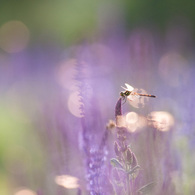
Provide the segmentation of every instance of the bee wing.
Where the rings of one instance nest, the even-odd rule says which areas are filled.
[[[123,89],[130,91],[133,91],[135,89],[133,87],[126,83],[125,82],[125,86],[128,87]]]

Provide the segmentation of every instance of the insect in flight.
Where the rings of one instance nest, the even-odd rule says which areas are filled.
[[[134,98],[132,97],[139,98],[141,96],[151,97],[155,98],[156,97],[155,95],[143,94],[142,94],[135,92],[133,87],[126,83],[125,84],[126,88],[121,86],[124,90],[125,88],[125,91],[120,92],[120,96],[124,99],[126,99],[128,97],[129,100],[131,100]]]

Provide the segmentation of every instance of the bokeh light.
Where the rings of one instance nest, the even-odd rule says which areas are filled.
[[[79,187],[79,183],[77,182],[79,182],[78,178],[68,175],[62,175],[60,176],[56,176],[55,179],[56,184],[57,184],[64,187],[65,188],[72,189],[77,188]]]
[[[126,121],[127,127],[130,132],[132,132],[136,131],[137,127],[138,119],[139,117],[137,113],[133,112],[129,112],[126,116]]]
[[[153,111],[155,112],[151,112],[148,116],[148,120],[150,121],[150,125],[152,125],[152,126],[160,131],[168,131],[173,127],[174,123],[175,123],[174,118],[170,113],[163,111]]]
[[[55,1],[4,1],[0,7],[0,159],[0,194],[5,195],[44,195],[51,195],[62,194],[71,195],[77,191],[77,194],[103,194],[114,194],[112,176],[110,166],[110,159],[117,157],[113,147],[119,137],[117,137],[118,127],[127,132],[125,138],[129,147],[137,158],[137,162],[141,165],[141,173],[136,181],[131,183],[136,190],[153,180],[157,182],[157,193],[147,193],[160,195],[169,194],[195,194],[194,182],[195,174],[193,170],[195,161],[194,155],[195,139],[194,133],[195,95],[194,87],[195,79],[195,61],[194,54],[195,22],[194,1],[175,1],[175,4],[168,1],[114,1],[110,0],[96,1],[87,0],[79,1],[75,0],[67,1],[57,0]],[[117,100],[121,100],[119,96],[125,81],[134,87],[137,93],[156,95],[157,98],[130,96],[123,100],[120,109],[115,109]],[[173,190],[180,186],[178,193]],[[77,175],[80,179],[73,177],[69,175]],[[70,188],[80,188],[75,190],[67,190]],[[116,110],[120,116],[116,116]]]
[[[30,37],[30,32],[28,28],[25,24],[20,21],[9,21],[1,26],[0,29],[0,48],[9,53],[13,53],[22,51],[27,45],[29,41]]]
[[[22,189],[18,190],[18,191],[13,194],[15,195],[36,195],[38,194],[33,191],[29,189]]]
[[[129,112],[126,116],[126,121],[130,124],[135,124],[138,120],[138,114],[134,112]]]
[[[140,116],[135,112],[130,112],[126,114],[126,126],[129,132],[134,132],[142,128],[147,125],[147,119],[145,117],[141,116]]]
[[[68,108],[71,114],[73,114],[75,116],[80,118],[83,117],[83,116],[82,112],[80,108],[82,103],[81,102],[79,94],[79,92],[77,91],[73,92],[72,92],[69,97],[68,99],[68,103],[66,104],[68,104]]]

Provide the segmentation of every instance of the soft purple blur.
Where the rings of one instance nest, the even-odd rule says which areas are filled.
[[[31,48],[15,53],[0,52],[0,99],[2,124],[1,129],[3,138],[5,142],[5,155],[2,160],[8,172],[8,177],[12,182],[12,189],[22,186],[26,186],[40,194],[77,194],[90,192],[94,195],[96,190],[101,194],[108,194],[112,192],[109,176],[110,172],[110,158],[114,156],[113,147],[115,136],[114,130],[106,130],[106,126],[109,120],[115,118],[114,108],[125,82],[136,88],[145,90],[150,94],[157,95],[156,99],[144,99],[143,105],[134,107],[127,102],[123,105],[123,114],[134,112],[133,116],[139,116],[140,121],[134,127],[134,122],[130,121],[130,131],[128,139],[142,169],[136,182],[138,188],[152,181],[158,182],[154,194],[184,194],[186,183],[191,180],[195,181],[193,176],[186,176],[193,168],[193,163],[195,162],[193,149],[195,144],[194,130],[195,124],[193,119],[195,103],[195,92],[194,88],[195,78],[194,59],[193,55],[194,51],[190,44],[190,30],[187,25],[183,27],[172,24],[168,29],[166,35],[162,36],[154,30],[139,28],[131,32],[128,36],[111,34],[110,37],[92,43],[86,42],[64,49],[53,45],[41,46],[37,45]],[[54,183],[55,177],[66,174],[79,178],[80,189],[70,190]],[[161,113],[157,116],[150,115],[153,111]],[[194,184],[189,187],[191,194],[195,193],[192,189]],[[162,116],[162,112],[166,115],[157,121],[157,117]],[[160,126],[164,119],[166,128]],[[9,148],[17,148],[13,151]],[[179,34],[175,35],[179,30]],[[148,122],[149,118],[152,122]]]

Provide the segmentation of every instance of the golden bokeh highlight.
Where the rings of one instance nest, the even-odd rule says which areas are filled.
[[[161,111],[153,111],[155,112],[151,112],[148,116],[148,118],[149,124],[155,128],[160,131],[169,131],[174,124],[175,123],[174,118],[169,112]]]
[[[134,124],[138,122],[138,118],[139,118],[138,114],[134,112],[129,112],[126,116],[126,121],[130,124]]]
[[[69,97],[68,99],[67,106],[68,104],[68,108],[71,114],[73,114],[75,116],[80,118],[84,116],[82,115],[80,107],[82,104],[80,100],[79,92],[77,91],[74,92],[72,92]]]
[[[14,53],[19,52],[26,48],[30,38],[30,32],[28,28],[25,24],[20,21],[9,21],[1,26],[0,29],[0,48],[9,53]]]
[[[75,177],[68,175],[62,175],[60,176],[56,176],[55,179],[56,184],[57,184],[64,187],[64,188],[73,189],[78,188],[79,186],[79,179]]]
[[[36,195],[38,194],[33,191],[29,189],[22,189],[20,190],[19,190],[15,193],[13,194],[16,195]]]
[[[147,125],[146,118],[142,116],[140,116],[136,113],[134,112],[130,112],[126,114],[126,126],[129,132],[133,132],[137,131],[137,130],[142,128]]]

